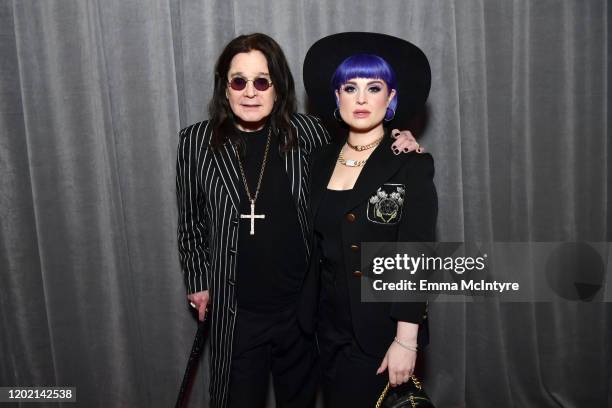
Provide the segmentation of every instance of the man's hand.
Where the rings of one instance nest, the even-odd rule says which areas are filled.
[[[209,302],[209,290],[197,292],[191,294],[187,296],[188,299],[192,305],[198,312],[198,317],[199,321],[203,321],[207,310],[207,306]]]
[[[420,153],[424,151],[416,141],[414,137],[410,131],[406,130],[401,131],[397,129],[393,129],[391,133],[392,137],[397,140],[392,144],[392,149],[395,154],[406,153],[413,151]]]

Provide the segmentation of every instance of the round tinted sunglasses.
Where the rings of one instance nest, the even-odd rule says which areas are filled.
[[[240,77],[234,77],[229,81],[229,85],[233,90],[240,91],[244,90],[246,87],[248,82],[252,82],[255,89],[259,91],[265,91],[272,86],[272,82],[267,79],[268,78],[262,77],[256,78],[252,80],[248,80],[244,78]]]

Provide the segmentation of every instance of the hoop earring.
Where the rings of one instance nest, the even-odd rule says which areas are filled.
[[[339,122],[343,122],[343,121],[339,113],[339,108],[336,108],[333,113],[334,118]]]
[[[386,111],[385,118],[384,116],[384,121],[388,122],[394,119],[395,113],[396,113],[395,110],[391,109],[392,108],[387,108]],[[390,110],[392,113],[391,117],[389,118],[388,119],[389,113]]]

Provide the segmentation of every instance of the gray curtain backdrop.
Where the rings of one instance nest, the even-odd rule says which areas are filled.
[[[224,45],[239,33],[263,32],[278,40],[285,51],[295,77],[302,110],[306,106],[300,69],[308,46],[321,37],[340,31],[375,31],[398,36],[418,44],[429,57],[433,73],[428,122],[420,142],[434,155],[440,203],[438,238],[442,241],[483,240],[508,241],[612,241],[610,110],[610,2],[595,0],[272,1],[184,0],[0,0],[0,386],[53,385],[77,386],[78,407],[167,407],[173,404],[196,325],[187,307],[176,247],[175,154],[178,129],[204,118],[213,83],[213,64]],[[438,407],[607,407],[612,405],[611,342],[612,313],[610,304],[545,303],[434,304],[430,308],[432,341],[425,355],[425,384]],[[191,406],[204,406],[208,376],[203,361]]]

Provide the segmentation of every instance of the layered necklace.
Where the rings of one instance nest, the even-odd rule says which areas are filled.
[[[337,162],[345,166],[350,167],[360,167],[364,165],[367,161],[367,159],[360,160],[346,159],[341,149],[338,157]],[[379,145],[382,140],[384,136],[383,135],[371,143],[364,145],[354,145],[350,143],[347,138],[346,145],[356,151],[360,152],[371,149]]]

